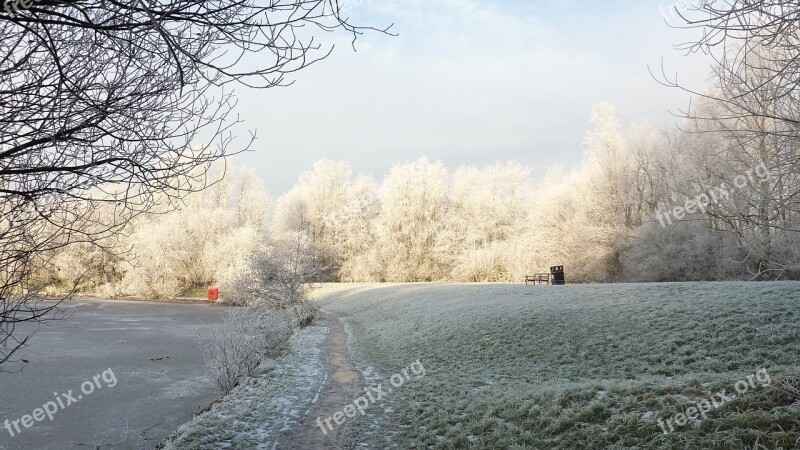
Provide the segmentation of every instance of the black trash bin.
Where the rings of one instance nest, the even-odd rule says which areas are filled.
[[[565,285],[565,281],[564,266],[551,266],[550,271],[552,278],[552,285]]]

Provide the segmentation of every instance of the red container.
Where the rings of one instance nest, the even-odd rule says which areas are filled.
[[[218,288],[214,287],[210,287],[208,290],[208,298],[211,302],[213,305],[214,301],[218,300]]]

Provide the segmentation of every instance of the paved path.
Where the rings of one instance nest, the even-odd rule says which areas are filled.
[[[20,373],[0,373],[0,450],[23,449],[152,449],[163,438],[219,396],[203,368],[203,354],[199,336],[203,329],[203,324],[220,321],[226,308],[201,304],[83,300],[68,303],[77,309],[70,318],[49,323],[37,332],[23,354],[28,362]],[[16,421],[58,397],[65,406],[53,414],[53,421],[46,417],[25,429],[19,421],[20,433],[9,423],[14,436],[5,428],[5,420]],[[67,406],[69,390],[76,401]]]
[[[317,426],[316,419],[321,416],[323,420],[343,410],[344,406],[350,404],[358,397],[363,386],[363,381],[351,361],[347,348],[347,334],[339,319],[331,315],[326,315],[330,328],[326,342],[326,351],[327,381],[320,394],[319,399],[309,413],[296,428],[296,433],[277,447],[281,449],[338,449],[347,423],[335,427],[333,431],[328,430],[326,434]],[[334,426],[334,421],[328,421]]]

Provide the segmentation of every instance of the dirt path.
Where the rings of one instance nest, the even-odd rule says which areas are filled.
[[[328,321],[330,328],[326,342],[326,365],[327,377],[318,399],[309,412],[297,427],[294,435],[290,436],[276,447],[280,449],[301,449],[305,450],[322,449],[340,449],[340,441],[347,423],[337,426],[332,419],[328,421],[333,427],[332,431],[323,425],[325,434],[317,424],[317,418],[321,417],[323,421],[337,412],[342,411],[345,405],[351,404],[358,394],[362,384],[362,378],[351,362],[347,349],[347,335],[340,320],[333,315],[324,315],[323,318]]]

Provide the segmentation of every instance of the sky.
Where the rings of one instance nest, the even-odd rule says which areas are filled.
[[[674,21],[672,8],[686,1],[630,0],[607,2],[579,0],[343,0],[353,23],[382,27],[392,24],[395,37],[370,32],[358,38],[353,51],[348,34],[327,33],[318,37],[326,45],[334,45],[332,56],[297,73],[291,86],[263,90],[237,89],[239,115],[258,136],[251,152],[233,157],[232,165],[254,167],[274,196],[286,192],[314,161],[325,158],[349,162],[355,173],[372,174],[378,181],[394,165],[424,157],[442,161],[453,170],[461,165],[483,166],[498,161],[516,160],[530,167],[534,179],[553,166],[574,167],[580,164],[591,105],[606,101],[615,104],[622,125],[645,120],[656,126],[675,124],[673,113],[689,105],[688,95],[658,84],[647,68],[661,72],[662,62],[668,74],[693,87],[706,83],[709,61],[701,55],[686,55],[673,47],[692,36],[668,26],[665,19]]]

